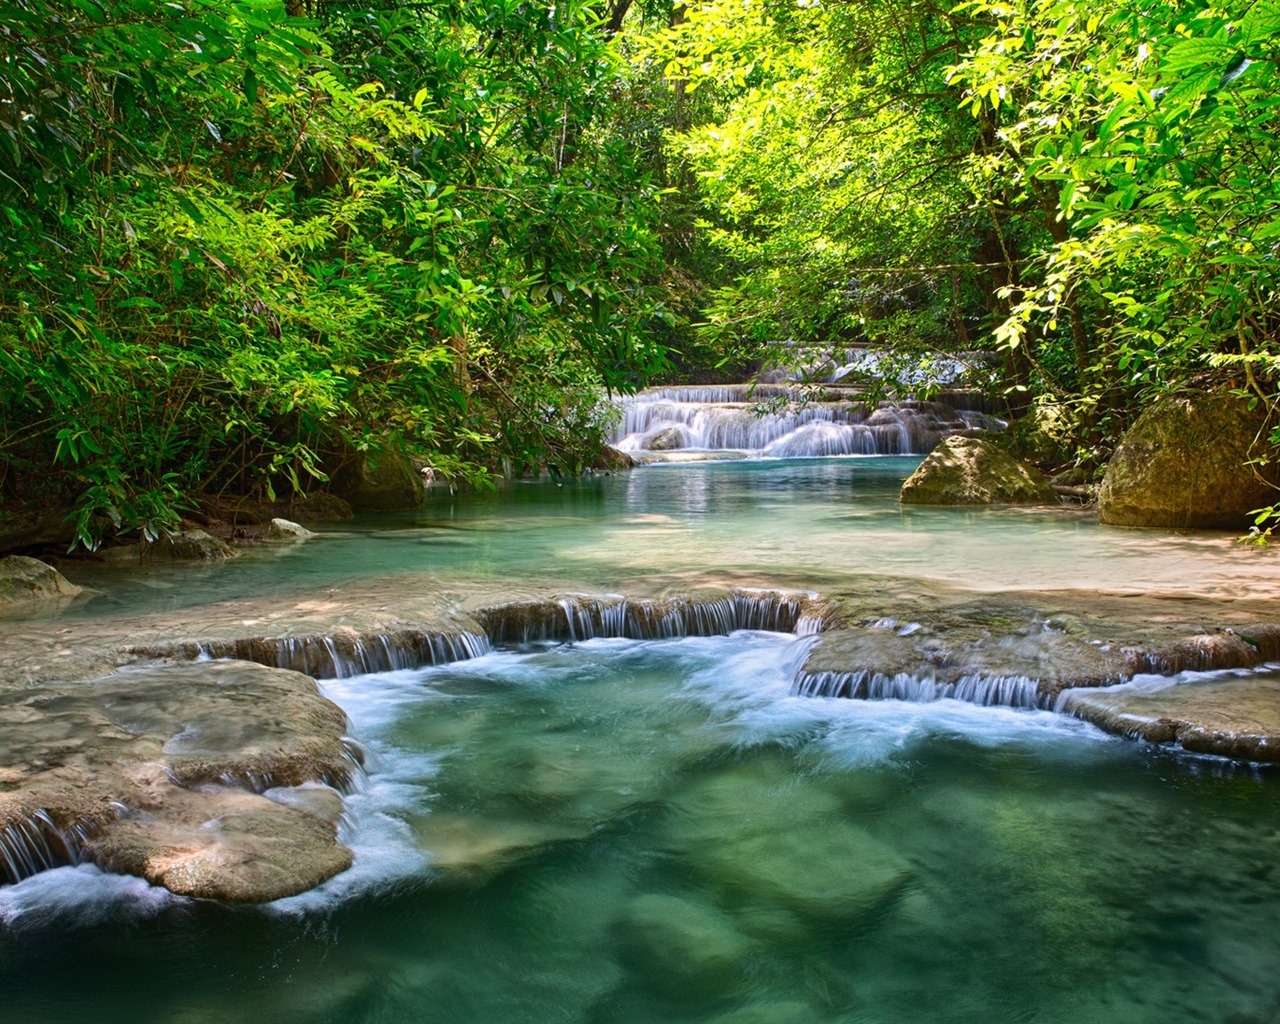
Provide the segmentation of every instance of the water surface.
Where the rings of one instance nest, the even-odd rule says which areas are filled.
[[[741,632],[730,637],[644,642],[614,640],[498,652],[469,663],[328,682],[372,756],[368,787],[352,799],[348,836],[357,851],[356,868],[316,891],[266,908],[238,910],[194,903],[87,869],[60,869],[0,893],[0,968],[8,1022],[213,1022],[490,1024],[494,1022],[843,1024],[1020,1021],[1063,1023],[1271,1021],[1280,1004],[1279,791],[1272,780],[1214,762],[1185,760],[1104,736],[1085,724],[1045,712],[982,708],[948,700],[929,704],[791,698],[789,674],[803,639]]]
[[[367,784],[350,798],[343,836],[356,851],[356,867],[311,893],[256,910],[201,904],[89,868],[59,869],[0,891],[0,971],[6,1023],[215,1024],[915,1024],[1195,1022],[1258,1024],[1280,1020],[1280,794],[1275,775],[1131,744],[1049,711],[792,697],[788,686],[807,639],[743,631],[728,637],[642,642],[615,640],[501,650],[467,663],[323,682],[370,753]],[[1074,510],[900,509],[895,494],[915,459],[849,458],[654,467],[579,483],[520,483],[491,495],[434,494],[425,511],[347,524],[296,548],[259,549],[230,564],[87,574],[109,594],[82,614],[99,615],[167,608],[196,623],[199,604],[223,598],[307,592],[357,579],[411,573],[423,586],[544,585],[623,591],[632,583],[714,574],[824,588],[867,574],[931,578],[983,588],[1104,587],[1165,593],[1276,594],[1276,562],[1221,535],[1113,530]]]
[[[427,584],[457,587],[507,580],[616,593],[649,580],[722,574],[728,579],[822,590],[861,574],[934,579],[981,589],[1099,588],[1158,593],[1280,598],[1280,563],[1271,551],[1248,548],[1229,533],[1123,529],[1100,526],[1095,515],[1071,509],[903,507],[896,500],[901,483],[919,462],[915,458],[850,457],[648,466],[619,476],[569,482],[521,481],[489,493],[432,491],[426,509],[326,527],[320,540],[282,548],[252,547],[233,565],[151,567],[144,573],[67,565],[72,578],[106,590],[109,599],[85,605],[84,615],[185,607],[223,598],[303,592],[356,579],[417,572]]]

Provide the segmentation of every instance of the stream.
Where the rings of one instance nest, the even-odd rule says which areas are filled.
[[[743,630],[727,636],[509,644],[465,662],[320,680],[368,756],[339,833],[356,854],[355,867],[308,893],[253,909],[198,902],[87,866],[54,869],[0,890],[0,965],[7,1023],[279,1024],[882,1024],[1195,1022],[1269,1024],[1280,1019],[1280,784],[1274,771],[1116,739],[1083,722],[1044,710],[794,696],[790,684],[811,637]],[[501,587],[520,597],[521,582],[618,593],[648,583],[723,578],[813,589],[854,576],[931,579],[981,590],[1097,588],[1144,594],[1273,597],[1280,593],[1280,566],[1225,535],[1107,529],[1075,509],[901,509],[895,494],[917,457],[847,457],[660,465],[576,483],[526,482],[484,495],[433,492],[425,510],[343,523],[296,547],[251,550],[231,565],[66,570],[105,594],[62,621],[161,611],[191,619],[209,601],[293,593],[407,571],[439,585]]]

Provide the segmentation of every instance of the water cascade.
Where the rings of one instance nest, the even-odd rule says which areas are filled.
[[[988,676],[980,674],[965,675],[950,683],[905,673],[889,674],[864,671],[797,673],[791,691],[798,696],[882,700],[897,700],[924,703],[949,698],[983,706],[1047,709],[1052,703],[1041,691],[1038,681],[1026,676]]]
[[[84,848],[91,829],[83,824],[74,824],[67,828],[60,828],[46,810],[39,808],[23,816],[14,817],[0,829],[0,882],[13,883],[59,866],[77,865],[82,862]]]
[[[558,641],[580,641],[599,638],[660,639],[721,636],[743,629],[812,634],[821,631],[822,615],[809,595],[764,591],[739,590],[730,595],[703,598],[637,599],[567,595],[552,599],[509,603],[480,611],[479,616],[494,644]]]
[[[713,386],[652,389],[622,400],[623,422],[615,442],[620,449],[631,452],[737,452],[743,455],[783,458],[846,455],[904,455],[928,453],[944,436],[1004,429],[1005,423],[967,405],[978,404],[961,392],[953,405],[945,394],[939,400],[873,404],[858,400],[856,392],[830,388],[810,397],[797,390],[763,385],[753,391],[745,385]]]
[[[488,636],[464,628],[453,632],[430,632],[414,629],[405,629],[393,632],[364,634],[337,631],[330,635],[306,635],[276,638],[244,638],[221,641],[189,642],[163,647],[152,646],[135,648],[134,653],[193,661],[200,660],[233,659],[298,671],[316,678],[344,678],[354,675],[443,664],[479,657],[492,650]]]

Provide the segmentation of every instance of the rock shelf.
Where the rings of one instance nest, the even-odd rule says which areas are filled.
[[[810,696],[923,700],[954,697],[980,703],[1057,709],[1120,735],[1248,761],[1280,761],[1280,675],[1258,669],[1280,659],[1280,626],[1266,604],[1075,591],[982,593],[920,581],[868,577],[823,594],[703,579],[656,580],[639,595],[544,592],[517,583],[463,595],[410,576],[300,596],[207,604],[181,631],[161,615],[12,621],[0,636],[0,734],[6,737],[0,765],[0,876],[12,882],[44,868],[83,861],[142,877],[184,895],[257,903],[302,891],[349,867],[352,854],[337,841],[340,795],[359,769],[345,740],[345,714],[321,695],[313,679],[447,662],[483,655],[494,643],[724,634],[745,627],[814,635],[798,653],[794,692]],[[1175,681],[1177,672],[1251,669],[1227,679]],[[328,792],[326,799],[292,799],[288,786]]]

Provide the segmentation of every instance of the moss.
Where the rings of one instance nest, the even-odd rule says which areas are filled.
[[[1058,504],[1058,499],[1049,482],[1039,471],[1020,463],[991,443],[978,438],[951,436],[940,443],[902,486],[901,501],[905,504],[938,505],[1028,504]]]
[[[1261,470],[1247,463],[1258,454],[1267,426],[1265,417],[1229,393],[1221,391],[1163,398],[1144,413],[1121,441],[1107,469],[1099,497],[1101,522],[1111,525],[1172,528],[1245,529],[1252,522],[1250,511],[1271,504],[1278,499],[1276,467]]]

